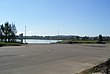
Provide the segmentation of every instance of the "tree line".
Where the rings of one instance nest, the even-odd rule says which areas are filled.
[[[87,41],[110,41],[110,36],[102,36],[101,34],[98,36],[93,37],[85,36],[81,37],[81,36],[67,35],[69,36],[64,35],[54,36],[24,36],[23,39],[38,39],[51,40],[49,39],[54,40],[69,40],[82,41],[80,40]],[[19,36],[16,37],[19,39]]]
[[[0,41],[3,42],[16,42],[16,34],[17,32],[15,24],[12,23],[11,25],[9,22],[5,22],[5,23],[0,25]]]

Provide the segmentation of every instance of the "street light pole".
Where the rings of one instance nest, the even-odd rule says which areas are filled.
[[[59,31],[56,32],[58,32],[57,41],[58,43],[59,39]]]
[[[26,25],[25,27],[25,44],[26,42]]]

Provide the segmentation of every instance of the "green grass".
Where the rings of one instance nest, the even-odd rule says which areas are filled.
[[[74,40],[76,41],[70,40],[64,40],[60,42],[57,43],[66,44],[96,44],[97,41],[89,41],[77,40],[78,41]]]
[[[62,40],[64,41],[60,41],[56,43],[63,44],[110,44],[110,41],[104,41],[101,43],[97,41],[93,40],[90,41],[86,40]]]
[[[0,46],[20,46],[21,44],[22,43],[16,42],[0,42]]]

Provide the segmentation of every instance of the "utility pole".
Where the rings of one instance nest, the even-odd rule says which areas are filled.
[[[25,44],[26,42],[26,25],[25,27]]]
[[[57,41],[58,43],[59,39],[59,31],[56,32],[58,32]]]

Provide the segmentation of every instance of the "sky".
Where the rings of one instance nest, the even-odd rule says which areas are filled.
[[[7,21],[10,23],[14,22],[16,26],[18,35],[25,32],[25,25],[26,27],[26,35],[32,36],[33,35],[47,36],[50,35],[58,35],[59,32],[59,35],[70,35],[89,36],[97,36],[100,34],[107,36],[110,36],[110,0],[0,0],[0,24],[2,24],[6,22]]]

